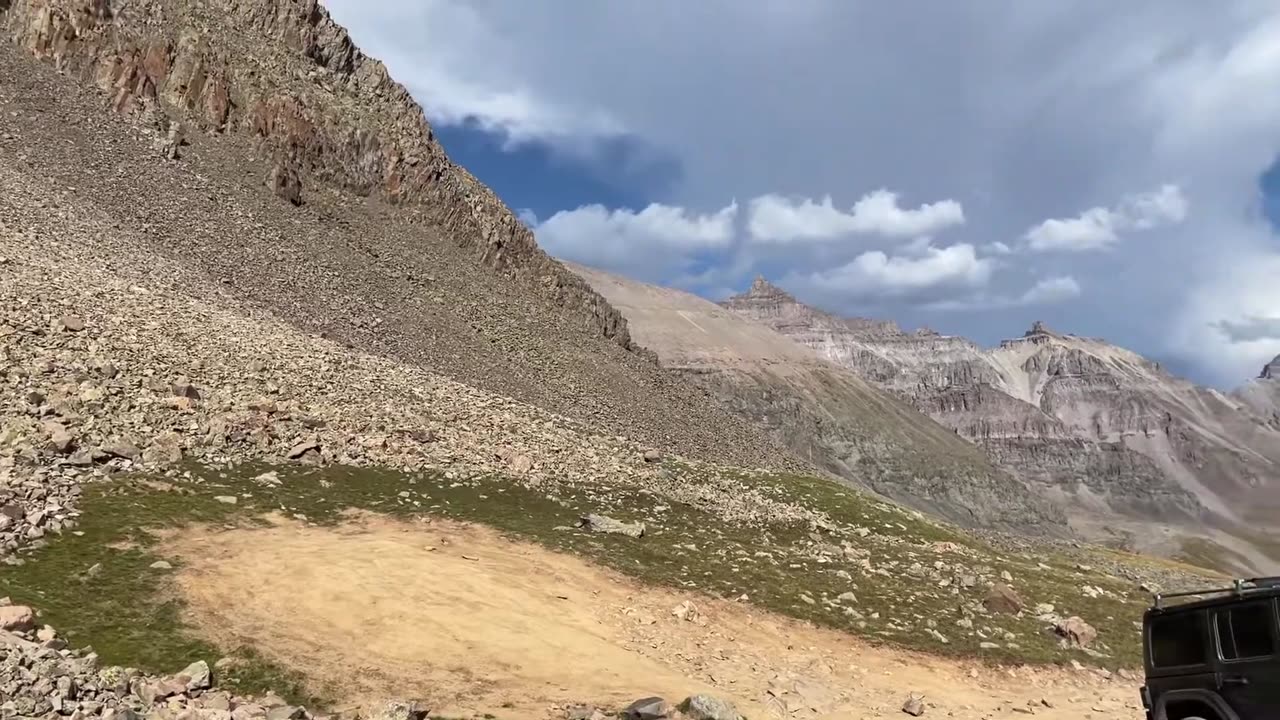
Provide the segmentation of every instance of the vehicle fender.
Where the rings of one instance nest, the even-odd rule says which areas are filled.
[[[1195,701],[1204,703],[1214,710],[1223,720],[1240,720],[1239,716],[1230,707],[1217,693],[1210,690],[1201,689],[1171,690],[1162,694],[1154,710],[1154,720],[1169,720],[1166,710],[1167,706],[1174,703],[1188,701]]]

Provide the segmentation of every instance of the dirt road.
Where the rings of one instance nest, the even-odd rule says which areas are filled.
[[[873,647],[855,638],[766,613],[747,605],[643,586],[575,558],[502,538],[486,527],[437,521],[409,524],[361,514],[339,528],[308,527],[278,518],[271,528],[185,530],[164,548],[181,563],[176,583],[190,606],[191,620],[209,636],[230,646],[250,642],[274,660],[303,672],[319,690],[374,702],[389,696],[419,695],[443,715],[492,712],[498,718],[560,717],[560,705],[583,702],[616,708],[653,693],[676,701],[699,690],[730,698],[750,717],[848,718],[897,717],[909,692],[924,693],[928,716],[972,719],[1022,716],[1026,711],[1043,718],[1140,718],[1136,685],[1119,679],[1105,680],[1088,671],[994,667]],[[673,611],[687,602],[696,608],[679,618]]]

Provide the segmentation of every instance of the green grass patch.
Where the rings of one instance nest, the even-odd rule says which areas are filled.
[[[121,478],[85,486],[80,526],[27,555],[22,566],[0,566],[0,594],[34,606],[74,645],[92,645],[104,662],[164,673],[178,670],[193,660],[237,656],[237,670],[220,681],[244,692],[275,691],[290,700],[319,706],[331,698],[309,696],[294,670],[273,665],[251,648],[216,648],[183,624],[181,603],[168,579],[173,570],[152,567],[160,557],[158,531],[195,523],[242,523],[274,510],[318,525],[338,522],[344,509],[357,508],[402,517],[428,515],[483,523],[514,537],[587,558],[643,581],[738,599],[793,617],[855,633],[874,642],[953,655],[974,655],[998,662],[1058,663],[1073,660],[1128,667],[1138,660],[1140,636],[1133,625],[1147,604],[1132,582],[1080,570],[1067,558],[1002,553],[954,529],[821,478],[723,471],[672,464],[666,468],[669,481],[722,489],[744,488],[770,499],[823,510],[832,522],[825,528],[805,522],[771,523],[726,520],[717,512],[715,492],[693,505],[628,485],[565,485],[528,488],[499,477],[452,479],[443,475],[370,469],[243,466],[227,469],[193,467],[177,479]],[[1102,659],[1061,648],[1045,622],[1030,616],[1035,603],[1053,603],[1059,613],[1080,615],[1099,629]],[[1030,607],[1020,618],[972,612],[1003,570]],[[567,528],[590,511],[648,524],[644,538],[597,534]],[[279,475],[279,485],[262,484],[253,478],[270,469]],[[231,494],[239,499],[233,506],[214,498]],[[1094,598],[1081,593],[1085,584],[1100,590]]]

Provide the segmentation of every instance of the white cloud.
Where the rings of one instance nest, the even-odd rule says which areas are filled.
[[[827,240],[851,234],[874,234],[899,237],[931,234],[952,226],[963,224],[965,219],[961,203],[950,199],[922,205],[915,209],[904,209],[898,205],[898,194],[882,189],[868,194],[856,202],[849,213],[836,209],[829,194],[816,202],[808,198],[789,198],[774,194],[766,194],[752,200],[749,210],[748,231],[754,240],[785,243],[794,241]]]
[[[530,208],[522,208],[517,211],[517,216],[525,225],[531,229],[537,227],[539,223],[538,215]]]
[[[1138,230],[1145,230],[1183,222],[1188,215],[1188,200],[1178,185],[1166,184],[1156,191],[1137,195],[1127,198],[1120,213],[1120,217],[1132,228]]]
[[[956,298],[948,298],[928,303],[926,307],[931,310],[954,312],[963,311],[985,311],[1027,306],[1060,303],[1080,296],[1082,291],[1078,282],[1071,276],[1056,276],[1041,280],[1018,296],[1009,296],[989,293],[983,290]]]
[[[851,264],[880,230],[854,243],[820,242],[825,222],[844,228],[855,210],[820,201],[832,189],[890,187],[908,198],[961,198],[967,223],[947,226],[947,241],[981,247],[980,257],[1011,264],[1024,255],[1006,254],[989,238],[1016,238],[1053,217],[1038,244],[1108,248],[1109,253],[1062,253],[1050,274],[1077,278],[1085,291],[1053,320],[1063,328],[1193,364],[1200,376],[1222,382],[1250,376],[1280,348],[1230,341],[1213,323],[1274,316],[1280,300],[1270,288],[1275,279],[1238,284],[1236,275],[1280,263],[1275,238],[1254,212],[1258,176],[1280,152],[1280,93],[1258,93],[1280,83],[1280,5],[1264,0],[1031,3],[939,3],[922,13],[916,4],[817,0],[783,5],[714,0],[683,4],[678,22],[642,3],[506,2],[459,0],[323,0],[361,46],[387,61],[393,75],[410,87],[435,122],[475,121],[515,138],[582,156],[581,148],[622,135],[679,160],[678,173],[649,197],[677,207],[714,208],[726,197],[810,198],[820,223],[796,223],[805,242],[751,242],[739,235],[712,259],[675,272],[716,278],[715,287],[742,287],[733,272],[762,263],[771,276],[806,276]],[[946,329],[992,343],[1025,321],[1012,309],[1006,316],[954,314]],[[1024,274],[993,272],[985,289],[992,297],[1020,299]],[[911,325],[931,322],[907,296],[877,310]],[[857,311],[856,295],[828,295],[833,309]],[[1104,202],[1142,188],[1161,188],[1134,201]],[[1127,234],[1158,233],[1158,244],[1125,242]],[[1195,197],[1191,213],[1183,196],[1160,187],[1171,181]],[[613,157],[594,154],[592,169],[614,171]],[[648,259],[649,279],[667,279],[655,259]],[[905,249],[884,249],[883,255],[909,259]]]
[[[1052,303],[1065,301],[1079,296],[1082,291],[1078,282],[1072,276],[1056,276],[1041,280],[1021,295],[1018,304],[1025,305]]]
[[[1262,249],[1250,253],[1227,257],[1207,258],[1200,269],[1204,279],[1193,276],[1193,289],[1170,339],[1170,351],[1182,350],[1199,359],[1213,377],[1225,385],[1234,385],[1254,376],[1263,365],[1280,352],[1280,283],[1280,254]]]
[[[792,281],[796,285],[810,288],[825,296],[882,300],[889,298],[916,299],[933,298],[950,293],[983,287],[990,279],[995,266],[991,260],[978,257],[973,246],[964,243],[943,248],[931,247],[919,257],[891,256],[881,251],[864,252],[848,263],[828,271],[815,272]]]
[[[1100,207],[1091,208],[1072,219],[1048,219],[1027,231],[1025,237],[1028,248],[1034,251],[1084,251],[1106,249],[1120,240],[1119,233],[1130,230],[1147,230],[1183,222],[1187,216],[1188,206],[1186,198],[1177,186],[1166,184],[1156,191],[1126,197],[1116,209]]]
[[[1008,255],[1013,252],[1012,248],[1006,243],[999,241],[994,241],[983,246],[982,250],[994,255]]]
[[[1074,250],[1079,251],[1105,248],[1118,240],[1114,213],[1106,208],[1097,207],[1084,211],[1079,217],[1068,219],[1049,219],[1028,231],[1025,236],[1030,249],[1037,251],[1060,250]]]
[[[503,136],[509,147],[532,141],[552,141],[569,150],[587,152],[595,140],[623,135],[627,127],[613,114],[588,100],[578,101],[548,97],[535,82],[517,80],[510,74],[511,64],[519,62],[502,41],[504,34],[478,6],[449,0],[375,0],[326,0],[325,5],[376,57],[384,62],[392,76],[407,86],[431,122],[449,125],[472,123]]]
[[[539,244],[553,256],[611,270],[631,273],[650,280],[657,273],[683,269],[696,253],[724,249],[733,240],[738,206],[732,203],[714,213],[698,214],[682,208],[654,203],[637,212],[629,209],[611,210],[600,205],[589,205],[570,211],[558,212],[533,228]]]

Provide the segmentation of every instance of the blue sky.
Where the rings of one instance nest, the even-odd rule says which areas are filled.
[[[788,4],[710,0],[694,4],[579,3],[572,0],[326,0],[335,17],[418,98],[448,152],[526,216],[543,246],[555,255],[719,298],[763,274],[807,301],[839,313],[876,316],[966,335],[986,344],[1019,334],[1034,321],[1128,346],[1196,379],[1228,388],[1253,375],[1280,347],[1280,252],[1273,223],[1280,215],[1280,171],[1269,170],[1280,147],[1280,57],[1280,6],[1255,0],[1207,4],[1186,0],[1042,4],[1003,2],[922,6],[850,0],[799,0]]]

